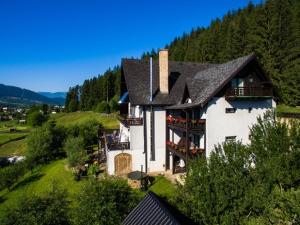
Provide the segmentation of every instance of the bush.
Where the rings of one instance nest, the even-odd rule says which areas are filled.
[[[39,111],[35,111],[31,113],[30,113],[27,118],[28,124],[34,127],[40,126],[45,122],[47,121],[47,117],[40,112]]]
[[[110,105],[105,101],[103,101],[99,103],[98,104],[96,107],[96,111],[100,113],[110,113]]]
[[[13,164],[4,168],[0,169],[0,190],[7,188],[10,190],[12,186],[16,183],[16,181],[26,173],[25,164],[22,162],[18,162],[20,163]]]
[[[139,200],[136,193],[130,188],[125,180],[106,178],[100,181],[93,180],[86,184],[86,185],[80,193],[78,197],[78,206],[75,210],[73,214],[73,221],[75,225],[91,225],[95,224],[102,225],[110,225],[121,224],[122,221],[129,213],[135,206]]]
[[[69,208],[69,202],[67,199],[67,195],[66,191],[59,188],[55,185],[53,185],[51,191],[42,196],[35,196],[31,194],[27,193],[27,195],[23,196],[17,201],[17,205],[13,208],[9,207],[4,211],[4,217],[0,220],[0,224],[5,225],[22,225],[26,224],[35,225],[53,225],[51,224],[60,225],[66,225],[70,224],[68,216]]]

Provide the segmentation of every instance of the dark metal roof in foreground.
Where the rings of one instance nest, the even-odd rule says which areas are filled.
[[[194,224],[190,220],[177,211],[175,212],[173,208],[166,203],[153,193],[149,192],[144,198],[130,213],[121,224],[126,225],[179,225]]]

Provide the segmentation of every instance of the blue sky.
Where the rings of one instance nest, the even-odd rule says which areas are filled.
[[[145,51],[162,47],[184,32],[189,32],[193,27],[208,26],[211,20],[217,17],[222,17],[227,11],[246,6],[250,0],[108,0],[0,0],[0,83],[17,86],[37,91],[66,91],[71,86],[82,83],[86,79],[102,73],[108,68],[119,64],[122,57],[138,57]],[[253,3],[258,3],[262,0],[252,0]]]

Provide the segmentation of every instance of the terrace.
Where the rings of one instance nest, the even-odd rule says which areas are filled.
[[[108,151],[121,150],[129,150],[130,148],[130,142],[126,141],[127,142],[121,142],[120,140],[120,136],[118,132],[116,131],[112,132],[114,133],[106,134],[105,136],[105,140],[107,148]]]
[[[174,129],[176,129],[184,131],[188,129],[191,132],[201,132],[201,133],[205,131],[205,126],[206,120],[204,119],[188,119],[180,117],[177,117],[169,115],[166,120],[167,120],[167,124],[169,128]]]
[[[143,118],[139,117],[139,118],[134,117],[130,117],[127,115],[120,115],[118,119],[119,119],[119,121],[127,127],[132,126],[138,126],[143,125]]]
[[[205,153],[205,149],[204,148],[200,148],[196,146],[190,146],[190,144],[189,142],[187,146],[184,142],[182,145],[182,142],[177,144],[176,144],[171,141],[167,141],[166,144],[168,150],[173,153],[184,159],[185,158],[191,159],[199,155],[203,155]]]
[[[225,97],[227,99],[232,100],[244,98],[267,98],[273,96],[273,91],[272,87],[264,86],[266,87],[239,87],[229,88],[226,90]]]

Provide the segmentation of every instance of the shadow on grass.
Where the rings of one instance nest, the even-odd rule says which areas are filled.
[[[11,189],[11,191],[25,186],[30,184],[34,182],[39,180],[40,179],[45,175],[41,173],[36,173],[34,174],[33,174],[23,180],[16,185]]]
[[[0,204],[6,201],[8,199],[2,196],[0,196]]]

